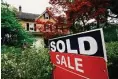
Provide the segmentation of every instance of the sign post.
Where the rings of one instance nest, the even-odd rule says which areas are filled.
[[[98,30],[94,30],[81,33],[77,34],[69,35],[52,39],[49,40],[50,53],[51,61],[56,67],[54,70],[54,79],[108,79],[108,74],[106,62],[107,60],[105,48],[104,42],[103,33],[102,29],[96,29]],[[62,73],[63,72],[65,73]]]

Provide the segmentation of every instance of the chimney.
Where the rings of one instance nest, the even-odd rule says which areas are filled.
[[[22,8],[23,7],[19,6],[19,12],[22,12]]]

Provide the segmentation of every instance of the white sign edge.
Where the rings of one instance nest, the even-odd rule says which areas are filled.
[[[101,27],[100,30],[101,36],[103,49],[104,54],[104,58],[107,63],[107,57],[106,51],[105,47],[106,49],[104,37],[103,30]]]

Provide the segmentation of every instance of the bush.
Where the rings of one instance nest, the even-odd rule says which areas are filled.
[[[52,74],[52,66],[49,59],[48,49],[42,48],[41,48],[38,50],[37,50],[34,48],[27,48],[24,50],[20,49],[22,48],[18,48],[12,47],[2,46],[1,61],[2,68],[1,69],[1,75],[2,79],[50,79]],[[112,42],[106,43],[107,54],[108,58],[108,68],[110,79],[118,79],[117,71],[118,69],[118,41],[116,42]]]
[[[22,52],[16,51],[20,49],[18,48],[12,47],[8,47],[4,46],[3,48],[2,46],[1,62],[2,67],[1,70],[1,78],[4,79],[50,79],[52,74],[51,71],[52,73],[52,66],[49,59],[48,49],[42,48],[41,48],[38,50],[37,50],[34,48],[28,48],[24,50],[20,51]]]
[[[118,41],[116,42],[114,42],[106,43],[107,52],[108,60],[108,68],[110,79],[118,79],[117,71],[118,69]]]
[[[118,41],[118,25],[109,25],[109,27],[103,29],[104,31],[105,42],[107,42]]]

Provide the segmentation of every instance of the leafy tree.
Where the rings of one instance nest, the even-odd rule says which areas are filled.
[[[69,29],[73,31],[71,32],[77,32],[89,30],[92,28],[99,28],[101,23],[107,24],[107,17],[108,11],[107,13],[107,8],[109,5],[109,0],[50,0],[50,2],[48,3],[52,4],[53,8],[50,8],[46,11],[48,11],[48,13],[52,14],[53,17],[57,19],[57,22],[54,24],[50,22],[43,22],[39,20],[35,21],[38,23],[44,24],[44,27],[47,27],[48,25],[48,31],[46,31],[46,29],[42,27],[40,30],[41,30],[44,35],[44,37],[49,38],[51,38],[57,35],[64,35],[69,33]],[[87,23],[87,22],[92,19],[93,19],[97,22],[93,24],[91,24]],[[55,17],[56,14],[58,14],[58,17]],[[94,27],[89,27],[92,26]],[[50,32],[49,30],[50,28]]]
[[[79,27],[78,32],[81,31],[89,30],[90,28],[90,27],[87,23],[89,20],[94,19],[96,20],[96,28],[99,28],[101,23],[105,23],[107,20],[107,15],[106,17],[107,13],[107,8],[109,4],[109,1],[107,0],[62,0],[64,1],[60,0],[50,0],[50,4],[51,4],[58,9],[59,7],[63,7],[62,8],[65,13],[67,17],[67,22],[71,24],[72,28],[71,26],[71,29],[75,29],[73,31],[77,29],[76,26],[76,24],[78,24],[80,28]]]
[[[1,40],[2,44],[10,45],[15,46],[21,46],[24,42],[27,43],[25,42],[30,43],[34,40],[31,38],[32,37],[28,35],[25,31],[25,29],[24,31],[16,16],[17,14],[17,12],[15,8],[10,6],[9,4],[3,3],[1,5],[1,33],[2,39]]]
[[[48,13],[51,13],[54,17],[57,13],[59,16],[54,18],[58,19],[56,20],[58,21],[54,24],[49,23],[51,22],[46,22],[46,23],[39,21],[35,21],[38,23],[43,23],[45,28],[45,25],[49,27],[47,28],[52,30],[49,31],[51,32],[47,32],[44,27],[42,31],[44,35],[44,36],[48,36],[48,39],[50,36],[50,38],[60,34],[63,35],[68,34],[69,31],[67,30],[71,29],[73,33],[74,32],[77,32],[89,30],[93,28],[96,28],[103,27],[99,25],[103,24],[107,24],[107,18],[108,13],[107,8],[109,5],[109,0],[50,0],[50,2],[48,3],[52,4],[53,8],[48,9]],[[93,19],[95,20],[93,24],[89,24],[88,21],[90,20]],[[90,27],[91,26],[93,27]]]

